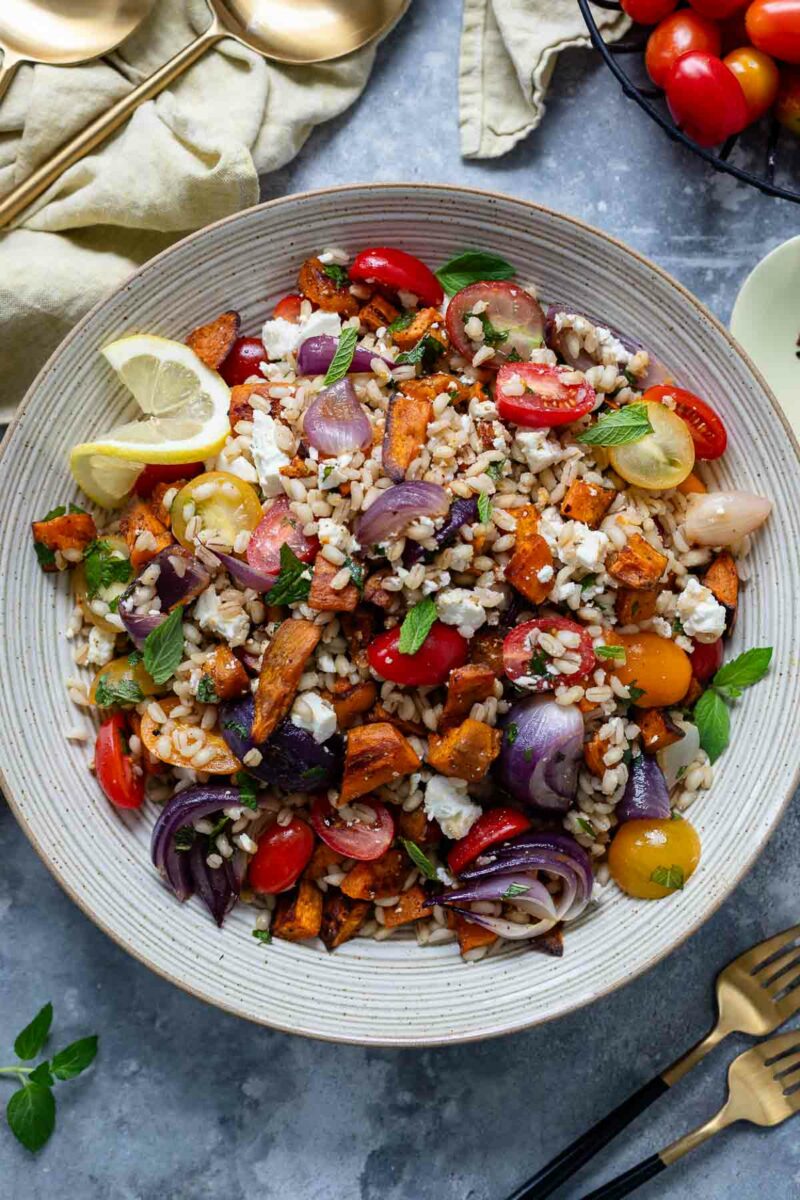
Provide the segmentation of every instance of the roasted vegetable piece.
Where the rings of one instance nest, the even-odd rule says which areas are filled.
[[[479,630],[469,642],[469,656],[472,663],[488,667],[498,677],[503,676],[505,668],[503,653],[503,647],[506,631],[497,627]]]
[[[164,497],[170,492],[178,491],[188,483],[188,478],[179,478],[173,481],[162,481],[155,484],[150,494],[150,501],[154,514],[166,529],[171,528],[171,511],[164,503]]]
[[[359,302],[350,292],[347,287],[340,287],[331,275],[326,273],[325,266],[318,257],[311,257],[301,265],[298,277],[298,285],[302,294],[324,311],[336,312],[345,317],[351,317],[357,314],[359,309]]]
[[[666,556],[653,548],[640,534],[636,533],[628,541],[625,547],[615,555],[607,569],[609,574],[615,579],[626,586],[638,590],[652,589],[660,580],[666,568],[668,560]]]
[[[682,739],[685,735],[683,730],[677,726],[664,709],[633,709],[632,719],[641,729],[642,747],[647,754],[654,754]]]
[[[233,431],[239,421],[253,421],[253,408],[251,397],[256,395],[269,402],[271,415],[276,416],[280,413],[280,401],[270,396],[270,385],[264,382],[238,384],[231,389],[229,405],[229,423]]]
[[[428,762],[433,769],[444,775],[466,780],[474,783],[484,778],[495,758],[500,754],[502,733],[483,722],[467,718],[464,722],[441,735],[431,734],[428,740]]]
[[[255,699],[255,712],[251,732],[252,741],[258,743],[266,740],[289,710],[306,663],[320,640],[322,628],[306,620],[289,619],[283,622],[276,631],[263,657]]]
[[[234,343],[239,335],[241,322],[238,312],[228,311],[223,313],[213,321],[195,328],[186,339],[186,343],[206,366],[217,371],[233,347]]]
[[[343,685],[340,690],[336,690],[328,696],[336,712],[337,722],[339,730],[348,730],[356,723],[357,719],[370,711],[375,704],[377,697],[377,689],[375,683],[371,681],[367,681],[354,685],[349,684],[346,680],[337,680],[337,685]]]
[[[138,571],[159,553],[173,544],[173,536],[157,517],[151,504],[143,500],[135,499],[129,502],[120,520],[120,531],[129,548],[131,564]]]
[[[718,554],[703,575],[701,580],[704,585],[709,588],[718,601],[726,610],[726,629],[729,634],[734,626],[737,610],[739,586],[739,580],[735,561],[731,553],[726,550]]]
[[[344,588],[337,590],[331,586],[332,581],[342,568],[332,563],[321,552],[315,557],[311,586],[308,599],[309,608],[322,612],[353,612],[359,604],[359,591],[353,582],[347,583]]]
[[[381,722],[386,722],[404,734],[424,737],[428,732],[421,723],[408,720],[401,717],[397,713],[391,712],[380,704],[376,704],[367,717],[368,722],[372,723]]]
[[[432,404],[429,400],[410,397],[400,392],[393,396],[389,405],[383,443],[383,464],[385,472],[395,483],[405,479],[406,471],[425,445],[428,424],[432,414]]]
[[[705,494],[708,490],[700,477],[695,472],[692,472],[678,485],[676,490],[682,494],[686,495],[697,494]]]
[[[157,759],[174,766],[191,769],[194,765],[191,757],[180,750],[171,736],[161,733],[161,726],[155,723],[147,711],[141,718],[141,739],[147,751]],[[230,775],[242,769],[242,765],[221,736],[210,731],[204,731],[203,746],[214,750],[213,757],[199,768],[208,774],[221,775]],[[177,719],[175,723],[175,732],[179,734],[198,735],[197,727]],[[180,702],[176,696],[160,700],[160,706],[167,714]],[[199,742],[195,748],[200,749]]]
[[[303,873],[303,878],[314,880],[324,877],[332,867],[336,866],[342,861],[342,856],[332,848],[322,842],[318,842],[311,858]]]
[[[335,806],[339,807],[417,769],[420,764],[420,759],[407,739],[391,725],[385,722],[359,726],[348,733],[344,773],[340,794]]]
[[[228,700],[249,690],[249,678],[243,666],[230,649],[225,644],[218,644],[203,665],[203,677],[209,680],[214,692],[219,700]]]
[[[341,886],[342,892],[352,899],[368,900],[383,899],[399,894],[403,884],[411,868],[411,864],[401,850],[393,848],[388,850],[379,858],[372,861],[360,862],[348,872]]]
[[[384,610],[390,607],[394,598],[392,594],[385,590],[382,585],[384,579],[391,574],[391,570],[383,567],[366,578],[363,597],[364,601],[372,604]]]
[[[469,951],[481,947],[491,945],[498,940],[496,934],[471,921],[465,916],[457,912],[448,912],[448,924],[456,933],[460,951],[462,955],[466,955]]]
[[[388,327],[399,315],[399,309],[379,293],[375,293],[371,298],[361,309],[359,313],[359,319],[362,325],[373,332],[382,327]]]
[[[413,320],[405,328],[393,331],[392,337],[396,346],[403,350],[411,349],[425,334],[430,333],[441,342],[443,346],[447,344],[444,319],[437,308],[424,308],[414,314]]]
[[[566,518],[583,523],[593,528],[599,525],[609,508],[616,494],[614,490],[588,483],[581,479],[576,479],[570,486],[560,506],[561,514]]]
[[[344,613],[340,618],[341,629],[347,641],[349,655],[353,662],[360,668],[366,669],[368,665],[368,659],[366,651],[368,645],[375,635],[376,615],[370,610],[360,607],[352,613]]]
[[[526,511],[518,518],[515,550],[506,568],[505,577],[513,587],[534,604],[542,604],[551,590],[553,575],[553,558],[547,542],[536,530],[530,512]]]
[[[606,770],[606,766],[603,760],[610,747],[609,742],[596,733],[584,744],[583,753],[585,763],[589,771],[596,777],[602,779]]]
[[[288,941],[300,941],[315,937],[320,933],[322,919],[323,897],[321,892],[313,882],[303,879],[299,883],[295,892],[279,897],[272,926],[273,936]]]
[[[616,592],[615,602],[615,611],[620,625],[640,624],[656,615],[659,589],[647,589],[621,588]]]
[[[462,385],[455,376],[441,371],[421,378],[403,381],[402,388],[403,394],[412,399],[432,401],[441,394],[445,393],[452,398],[453,404],[469,395],[469,389]]]
[[[58,570],[54,552],[59,551],[64,555],[67,566],[73,566],[80,561],[87,547],[98,536],[95,522],[90,514],[83,512],[63,512],[32,524],[33,539],[40,565],[45,572],[52,572]]]
[[[444,729],[459,722],[469,715],[473,705],[480,703],[494,695],[496,676],[492,668],[480,663],[471,663],[451,670],[448,681],[446,700],[440,719],[440,727]]]
[[[408,813],[399,807],[396,811],[395,819],[398,836],[420,845],[441,840],[441,833],[437,824],[428,820],[423,807],[420,807]]]
[[[370,904],[365,901],[354,901],[338,892],[328,892],[324,898],[320,937],[328,950],[333,951],[356,935],[365,921],[370,909]]]
[[[423,918],[431,915],[431,904],[421,886],[415,885],[401,893],[397,904],[383,909],[384,917],[384,924],[386,928],[394,928]]]

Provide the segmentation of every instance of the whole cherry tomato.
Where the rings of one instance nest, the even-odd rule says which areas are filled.
[[[692,825],[684,819],[670,819],[662,820],[640,819],[623,823],[614,834],[608,859],[611,876],[621,889],[631,896],[643,899],[659,899],[673,894],[684,886],[696,869],[700,859],[701,849],[700,839]]]
[[[689,0],[691,7],[702,16],[715,20],[725,20],[747,5],[748,0]]]
[[[302,522],[292,513],[287,497],[281,497],[276,499],[251,535],[246,554],[248,564],[261,573],[278,575],[280,571],[280,550],[282,545],[286,544],[302,562],[312,562],[319,550],[319,542],[316,537],[306,538],[302,531]]]
[[[133,489],[136,494],[145,498],[149,497],[158,483],[170,483],[180,480],[190,480],[205,470],[204,464],[200,462],[175,464],[155,464],[146,466],[137,478]]]
[[[260,377],[259,365],[267,360],[267,355],[261,339],[256,337],[242,337],[237,340],[220,368],[220,373],[229,387],[245,383],[249,377],[255,375]]]
[[[727,54],[723,60],[726,66],[734,73],[744,93],[748,111],[748,125],[760,119],[773,105],[777,96],[780,82],[780,74],[777,66],[771,58],[761,51],[748,46],[742,46]]]
[[[102,723],[96,740],[95,751],[95,768],[97,780],[109,801],[117,807],[129,809],[140,808],[144,798],[144,775],[135,773],[130,753],[127,747],[127,727],[125,718],[122,713],[116,712]]]
[[[759,49],[783,61],[791,63],[800,63],[800,0],[753,0],[746,12],[746,27],[750,42]]]
[[[648,389],[644,394],[642,401],[662,403],[666,400],[674,402],[667,405],[688,425],[695,447],[696,459],[711,460],[721,457],[727,445],[727,433],[722,421],[707,403],[688,390],[667,385],[657,385]]]
[[[572,367],[527,363],[505,363],[497,374],[496,399],[500,419],[528,428],[544,428],[563,425],[575,421],[592,410],[596,402],[595,390],[585,381],[574,383],[575,372]]]
[[[273,314],[274,318],[279,319],[283,319],[291,323],[298,323],[300,318],[301,307],[303,299],[302,295],[296,294],[289,294],[281,299],[275,307]]]
[[[274,823],[258,840],[258,848],[249,865],[248,874],[250,884],[255,892],[272,894],[284,892],[294,885],[311,858],[314,847],[314,835],[309,825],[295,816],[285,827]]]
[[[623,646],[625,653],[625,662],[613,660],[607,666],[627,688],[635,688],[635,703],[640,707],[667,707],[680,703],[690,686],[692,670],[688,655],[673,641],[651,632],[642,632],[635,634],[620,634],[608,632],[604,635],[606,644]]]
[[[733,72],[716,56],[698,51],[693,51],[680,57],[669,72],[665,85],[668,106],[675,122],[693,141],[702,146],[714,146],[743,129],[748,122],[748,108],[742,88]]]
[[[415,257],[401,250],[389,247],[377,247],[360,251],[348,271],[352,282],[375,283],[395,293],[402,291],[414,294],[422,304],[428,306],[437,306],[442,302],[444,294],[441,284],[427,266]]]
[[[379,801],[363,798],[358,801],[362,808],[371,809],[374,815],[373,824],[361,819],[348,821],[330,804],[326,796],[317,796],[312,807],[311,820],[315,831],[321,840],[332,849],[343,856],[361,861],[372,861],[381,857],[391,845],[395,831],[394,820],[388,808]]]
[[[632,20],[643,25],[654,25],[675,10],[678,0],[621,0],[621,7]]]
[[[696,643],[690,657],[693,674],[700,682],[704,683],[711,679],[722,664],[724,651],[722,638],[720,638],[713,642],[707,643]]]
[[[507,807],[499,807],[485,812],[480,816],[467,834],[454,844],[448,855],[448,865],[452,873],[456,876],[468,865],[481,855],[488,847],[524,832],[530,828],[531,820],[518,810]]]
[[[505,638],[503,644],[504,670],[513,682],[526,681],[522,686],[537,692],[553,690],[556,684],[567,679],[571,682],[576,682],[586,677],[597,666],[592,639],[583,626],[567,618],[554,616],[531,620],[518,625]],[[537,631],[541,633],[557,634],[564,632],[579,635],[579,644],[577,649],[580,659],[577,671],[569,676],[549,673],[546,669],[547,663],[553,660],[537,645],[531,646],[531,635]]]
[[[439,685],[445,683],[451,669],[465,665],[468,653],[468,642],[451,626],[435,620],[420,650],[413,654],[404,654],[399,651],[400,629],[399,625],[378,635],[368,646],[367,653],[370,666],[382,678],[401,685],[418,687]]]
[[[655,84],[663,88],[670,70],[676,61],[683,55],[691,51],[701,51],[714,55],[719,54],[721,46],[720,32],[717,24],[690,9],[681,9],[661,21],[648,39],[645,60],[648,73]]]
[[[785,68],[781,71],[779,91],[775,108],[775,114],[780,124],[796,135],[800,136],[800,70],[789,68]]]

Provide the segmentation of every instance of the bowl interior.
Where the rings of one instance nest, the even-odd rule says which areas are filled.
[[[337,189],[274,201],[196,234],[154,260],[83,320],[36,379],[6,444],[3,462],[4,516],[0,571],[4,584],[0,621],[0,757],[8,799],[33,844],[68,892],[98,924],[148,966],[209,1002],[280,1029],[338,1040],[383,1044],[434,1044],[502,1033],[555,1017],[620,985],[673,948],[713,911],[756,857],[792,791],[800,720],[800,680],[791,656],[798,570],[786,548],[800,541],[800,493],[796,444],[757,374],[716,321],[686,292],[641,257],[588,226],[524,202],[456,188],[379,185]],[[254,915],[242,905],[219,933],[196,901],[181,906],[165,891],[149,862],[148,844],[154,811],[129,816],[108,806],[87,769],[90,747],[66,741],[66,731],[89,723],[68,700],[63,681],[76,673],[65,632],[70,606],[65,580],[41,575],[30,545],[29,521],[76,494],[65,463],[71,445],[115,424],[128,402],[96,350],[111,339],[142,330],[181,340],[192,327],[233,306],[242,313],[244,332],[256,332],[278,297],[294,288],[297,266],[308,254],[334,244],[352,252],[371,244],[398,245],[436,266],[461,249],[478,247],[498,253],[515,263],[521,281],[534,284],[542,298],[564,298],[638,338],[674,369],[678,381],[710,399],[726,421],[731,443],[715,481],[772,496],[777,511],[757,540],[731,654],[759,644],[776,647],[770,676],[735,706],[732,745],[718,764],[714,787],[691,811],[703,843],[702,865],[687,890],[655,905],[611,894],[567,933],[565,957],[556,961],[523,950],[465,966],[451,946],[421,949],[411,941],[351,942],[331,956],[315,945],[259,944],[250,936]]]

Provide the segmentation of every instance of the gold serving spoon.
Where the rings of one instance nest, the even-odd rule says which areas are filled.
[[[411,0],[206,0],[213,16],[211,23],[203,33],[65,145],[0,202],[0,226],[6,225],[21,213],[69,167],[96,148],[142,104],[159,94],[209,49],[224,38],[231,38],[272,60],[298,65],[329,61],[354,51],[383,33],[404,11]],[[85,10],[92,6],[91,0],[79,4]],[[106,1],[103,10],[115,7]],[[22,1],[34,8],[33,0]],[[100,25],[100,20],[93,14],[92,20]]]
[[[5,0],[0,7],[0,50],[4,51],[0,72],[0,99],[4,95],[18,66],[24,62],[54,65],[75,65],[103,55],[114,49],[136,29],[150,12],[154,0]]]

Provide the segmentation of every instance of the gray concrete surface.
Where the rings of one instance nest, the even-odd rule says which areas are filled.
[[[57,1132],[47,1151],[32,1159],[0,1125],[0,1196],[13,1200],[385,1200],[501,1200],[513,1186],[704,1032],[711,1016],[714,971],[758,938],[798,920],[800,811],[794,803],[754,871],[704,929],[656,969],[610,998],[545,1028],[480,1045],[429,1051],[380,1051],[319,1044],[262,1030],[206,1007],[162,982],[112,944],[75,908],[44,869],[3,805],[0,814],[0,1064],[18,1030],[46,999],[54,1000],[59,1039],[98,1031],[102,1054],[92,1074],[62,1088]],[[455,103],[459,5],[453,0],[416,0],[412,13],[382,51],[368,94],[351,112],[314,134],[295,163],[265,182],[264,197],[338,182],[401,179],[465,183],[535,199],[592,221],[656,259],[726,319],[747,270],[768,250],[796,232],[799,210],[715,176],[689,154],[673,146],[629,103],[592,54],[571,51],[559,65],[544,128],[504,160],[468,164],[459,159]],[[643,1197],[755,1200],[787,1200],[800,1194],[799,1126],[772,1131],[741,1128],[717,1140],[640,1191]],[[710,1115],[723,1095],[726,1063],[747,1041],[733,1038],[674,1093],[664,1098],[578,1180],[568,1195],[579,1196]]]

